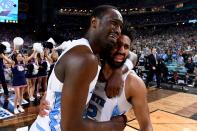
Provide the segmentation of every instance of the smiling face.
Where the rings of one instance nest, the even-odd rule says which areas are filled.
[[[23,61],[23,57],[22,54],[18,53],[20,54],[17,54],[16,59],[18,62],[22,62]]]
[[[108,9],[105,13],[101,18],[95,17],[94,16],[95,24],[95,28],[94,33],[96,38],[95,38],[97,43],[99,43],[102,49],[104,49],[108,47],[112,47],[111,48],[117,43],[117,40],[120,36],[123,23],[123,21],[122,16],[118,10],[112,9]]]
[[[120,37],[123,21],[122,17],[120,13],[121,12],[119,12],[116,10],[112,9],[105,17],[104,16],[102,20],[104,27],[105,30],[106,28],[106,36],[107,38],[106,39],[110,41],[108,42],[115,43],[116,43],[119,37]]]
[[[126,60],[129,54],[130,47],[131,45],[131,41],[129,37],[125,35],[121,35],[118,40],[116,46],[114,46],[114,47],[111,51],[109,56],[108,56],[106,60],[110,66],[114,68],[118,68],[122,66]]]

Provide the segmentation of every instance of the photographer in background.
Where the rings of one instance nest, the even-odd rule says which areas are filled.
[[[7,63],[11,63],[11,61],[8,57],[4,55],[4,51],[5,53],[7,48],[3,43],[0,43],[0,80],[4,91],[5,99],[8,99],[9,95],[8,89],[7,86],[5,79],[4,70],[4,61],[9,62]]]

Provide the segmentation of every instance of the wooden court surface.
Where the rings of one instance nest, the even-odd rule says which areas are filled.
[[[129,126],[126,126],[124,130],[125,131],[137,131],[137,130]]]
[[[197,95],[188,94],[180,92],[173,91],[160,89],[151,88],[148,92],[148,105],[149,105],[151,121],[153,126],[154,131],[197,131],[197,118],[192,117],[197,115]],[[139,129],[139,126],[136,120],[132,109],[127,114],[129,121],[127,124],[128,125],[125,129],[125,131],[132,131],[136,129]]]
[[[197,131],[197,121],[184,117],[167,112],[159,110],[156,111],[151,113],[150,112],[151,121],[153,126],[153,130],[156,131],[185,131],[183,130],[192,131]],[[128,122],[128,125],[135,128],[139,129],[139,125],[137,121],[138,120],[135,120]],[[130,131],[129,129],[128,131]]]
[[[179,92],[168,90],[152,88],[148,89],[148,97],[147,95],[151,119],[153,123],[154,131],[197,131],[197,129],[191,127],[190,126],[191,130],[188,130],[188,121],[190,121],[193,123],[194,127],[197,127],[197,95],[195,95]],[[15,129],[19,127],[28,126],[30,126],[32,123],[36,118],[38,111],[39,100],[36,101],[24,107],[25,111],[24,113],[20,114],[8,119],[0,120],[0,130],[7,131],[3,129]],[[135,116],[132,109],[127,113],[127,117],[129,121],[127,126],[124,131],[135,131],[138,129],[137,124],[133,124],[134,121],[135,123]],[[178,119],[182,118],[179,122],[182,120],[181,124],[172,123],[171,124],[167,118],[172,118],[172,121]],[[169,126],[169,130],[166,130],[165,126]],[[158,123],[160,123],[159,129],[157,129]],[[166,124],[161,124],[164,123]]]

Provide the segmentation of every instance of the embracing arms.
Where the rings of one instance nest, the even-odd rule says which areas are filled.
[[[61,127],[62,131],[77,131],[81,130],[86,131],[110,131],[108,130],[115,131],[119,131],[123,130],[125,126],[123,122],[98,122],[90,120],[84,119],[83,116],[83,112],[85,108],[89,89],[89,85],[96,75],[98,66],[98,62],[97,59],[91,52],[87,51],[87,47],[80,47],[82,48],[78,48],[72,49],[60,59],[60,62],[58,62],[55,68],[55,72],[57,77],[59,77],[61,81],[63,81],[62,97],[61,102]],[[61,72],[65,72],[62,75]]]

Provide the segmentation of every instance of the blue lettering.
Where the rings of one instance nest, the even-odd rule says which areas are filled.
[[[104,105],[106,101],[101,97],[95,94],[92,94],[91,101],[90,99],[89,105],[87,109],[87,114],[86,115],[93,118],[94,117],[96,117],[98,109],[96,105],[97,104],[102,107],[104,107]],[[97,103],[95,104],[95,106],[93,102]]]
[[[92,94],[92,96],[91,100],[93,101],[102,107],[104,107],[105,101],[104,99],[99,96],[95,94]]]
[[[94,117],[96,117],[97,113],[97,109],[98,110],[96,106],[92,104],[89,104],[87,111],[87,116]]]

